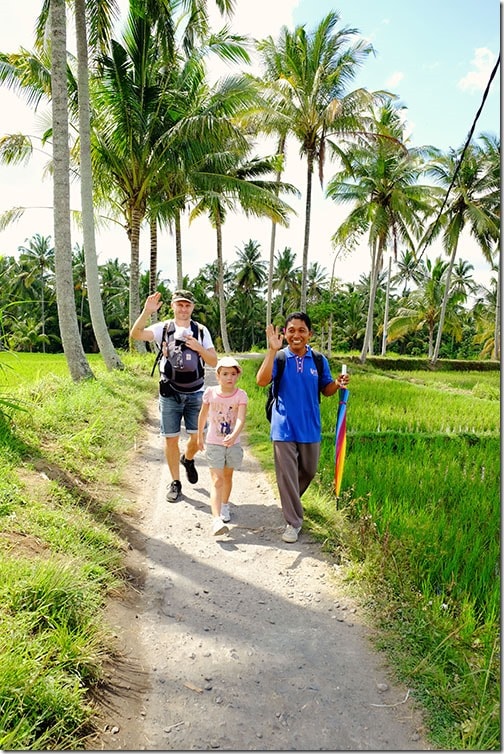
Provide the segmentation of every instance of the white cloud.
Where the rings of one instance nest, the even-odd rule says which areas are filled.
[[[459,81],[457,85],[459,89],[472,93],[484,90],[489,80],[492,69],[498,57],[492,51],[487,48],[476,48],[474,57],[471,62],[472,69],[463,77]]]
[[[399,71],[392,73],[386,81],[386,86],[392,90],[394,90],[398,85],[404,78],[404,73]]]

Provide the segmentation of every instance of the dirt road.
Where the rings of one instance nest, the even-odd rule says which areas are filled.
[[[242,469],[235,474],[230,532],[217,538],[210,533],[209,474],[204,455],[197,455],[199,483],[189,486],[182,471],[183,499],[173,504],[165,501],[168,477],[158,430],[157,402],[153,402],[144,435],[139,442],[136,457],[128,475],[132,514],[126,518],[132,547],[128,556],[130,568],[138,573],[139,591],[132,590],[128,600],[111,605],[109,619],[115,627],[125,656],[110,672],[111,689],[104,712],[103,732],[93,749],[116,750],[247,750],[410,751],[430,749],[422,734],[421,715],[405,688],[392,684],[383,658],[373,650],[358,605],[338,592],[335,568],[305,530],[295,545],[282,543],[283,519],[277,496],[247,447]]]

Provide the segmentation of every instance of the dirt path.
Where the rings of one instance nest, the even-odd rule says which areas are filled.
[[[189,486],[182,472],[183,499],[173,505],[164,500],[168,478],[158,431],[157,401],[152,403],[146,429],[128,477],[133,511],[127,522],[131,547],[128,557],[131,569],[138,574],[139,590],[132,588],[130,599],[110,606],[109,619],[116,628],[124,653],[122,662],[110,670],[111,693],[107,696],[102,733],[93,750],[342,750],[409,751],[430,749],[422,736],[421,716],[408,695],[408,690],[391,683],[383,657],[373,651],[357,605],[338,592],[335,569],[306,531],[294,545],[282,543],[283,520],[276,493],[247,448],[242,469],[235,473],[230,533],[217,538],[210,534],[209,475],[204,455],[197,456],[199,483]]]

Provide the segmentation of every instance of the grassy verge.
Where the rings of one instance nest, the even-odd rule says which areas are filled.
[[[379,372],[352,365],[347,454],[341,498],[336,499],[332,489],[336,400],[322,400],[324,434],[319,472],[305,499],[307,524],[336,562],[343,563],[347,587],[358,592],[379,629],[379,644],[397,672],[428,712],[427,722],[434,747],[452,750],[497,750],[500,742],[499,571],[499,373],[492,372]],[[128,368],[109,375],[98,357],[90,357],[97,379],[75,386],[69,378],[64,357],[21,354],[0,375],[0,393],[26,410],[7,409],[13,418],[0,421],[0,749],[84,750],[96,723],[92,691],[100,686],[105,659],[114,653],[114,641],[102,619],[106,598],[122,586],[124,542],[117,516],[129,506],[117,487],[142,422],[145,404],[155,391],[155,381],[149,377],[152,358],[123,356]],[[265,390],[255,386],[255,374],[260,361],[244,360],[241,382],[250,399],[246,430],[249,441],[268,474],[273,476],[272,453],[264,412]]]
[[[124,372],[109,374],[101,366],[99,358],[92,364],[99,378],[76,386],[69,378],[64,358],[53,357],[47,374],[45,359],[32,356],[30,371],[23,356],[15,397],[23,410],[9,409],[10,418],[0,415],[0,694],[0,749],[42,750],[85,749],[88,738],[94,731],[96,710],[92,695],[102,681],[104,661],[114,653],[114,641],[103,620],[103,609],[108,595],[122,586],[123,557],[127,544],[121,537],[116,515],[130,504],[119,496],[116,485],[141,424],[145,402],[153,389],[153,382],[131,364]],[[4,394],[14,397],[10,387],[4,387]],[[40,379],[33,382],[34,369]]]
[[[341,495],[337,499],[333,490],[334,462],[334,431],[338,401],[322,399],[323,437],[319,473],[305,496],[306,523],[336,561],[343,563],[348,587],[359,594],[369,611],[370,620],[380,628],[378,646],[385,651],[399,678],[411,688],[426,710],[430,737],[436,747],[453,750],[500,750],[500,504],[499,372],[380,372],[353,365],[347,416],[347,453]],[[264,414],[265,390],[254,385],[257,362],[245,362],[241,384],[251,397],[246,429],[256,454],[273,474],[271,449]]]

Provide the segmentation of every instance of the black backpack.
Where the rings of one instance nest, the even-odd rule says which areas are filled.
[[[268,421],[271,422],[273,403],[278,400],[278,393],[280,381],[285,367],[286,354],[284,350],[280,350],[276,356],[277,362],[277,371],[274,380],[270,383],[265,406],[265,411]],[[323,359],[321,353],[312,348],[312,355],[317,369],[319,380],[319,387],[318,398],[320,403],[320,394],[321,390],[320,385],[320,381],[323,370]]]
[[[197,392],[204,385],[204,363],[198,353],[187,347],[183,341],[174,340],[175,324],[174,320],[169,320],[164,325],[160,348],[158,352],[151,373],[151,377],[163,354],[163,347],[165,343],[169,354],[165,360],[164,368],[161,374],[160,385],[167,382],[166,388],[172,388],[178,392],[185,393]],[[203,326],[191,319],[190,324],[193,336],[203,342]],[[161,394],[172,394],[168,391]]]

